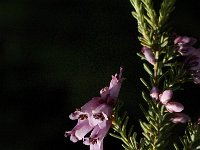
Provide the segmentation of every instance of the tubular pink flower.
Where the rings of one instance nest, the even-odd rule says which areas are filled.
[[[109,90],[109,94],[108,103],[115,104],[116,104],[117,98],[119,94],[119,90],[120,92],[122,82],[126,79],[122,77],[123,70],[124,69],[120,67],[120,72],[118,77],[117,79],[117,75],[116,73],[114,77],[112,74],[112,80],[110,81]]]
[[[183,45],[183,44],[187,44],[192,46],[193,45],[197,42],[197,39],[196,39],[192,37],[182,36],[177,37],[174,41],[174,44]]]
[[[70,140],[73,142],[77,142],[78,140],[82,140],[86,134],[90,132],[90,131],[94,128],[90,126],[88,120],[86,120],[82,121],[81,122],[79,121],[75,127],[70,131],[66,131],[65,133],[65,137],[70,136]]]
[[[152,50],[146,47],[142,47],[142,50],[141,50],[144,55],[144,56],[148,62],[152,64],[153,66],[156,62],[155,56],[152,51]]]
[[[106,136],[108,132],[110,127],[111,127],[112,123],[112,121],[110,120],[106,122],[106,127],[102,129],[100,128],[98,127],[100,126],[95,126],[95,127],[91,133],[90,137],[88,138],[84,138],[84,142],[82,142],[86,145],[89,145],[90,146],[90,150],[103,150],[103,140],[105,136]]]
[[[160,93],[158,88],[157,87],[153,87],[150,92],[150,95],[152,99],[157,100],[159,99],[159,93]]]
[[[173,95],[173,91],[171,90],[166,90],[161,94],[159,95],[160,99],[160,102],[165,105],[166,104],[170,101]]]
[[[175,112],[181,112],[184,108],[184,107],[181,103],[175,102],[171,101],[173,102],[168,102],[165,106],[166,108],[170,113]]]
[[[112,122],[111,117],[113,108],[117,101],[122,82],[123,82],[124,78],[122,78],[122,73],[123,69],[121,68],[120,67],[120,72],[118,77],[117,78],[117,73],[114,77],[113,75],[109,87],[106,87],[100,90],[100,97],[95,97],[93,98],[79,109],[78,109],[69,115],[70,120],[76,120],[77,118],[78,122],[77,125],[70,131],[66,131],[65,133],[65,137],[70,136],[70,140],[73,142],[84,139],[85,135],[91,132],[91,134],[90,138],[85,138],[84,144],[90,145],[90,150],[103,150],[103,140],[111,126]]]
[[[172,118],[171,119],[172,122],[175,123],[185,123],[189,121],[191,121],[190,117],[187,115],[183,113],[174,113]]]
[[[185,45],[181,45],[178,50],[179,53],[183,56],[187,56],[193,54],[195,54],[198,50],[195,48],[191,46]]]

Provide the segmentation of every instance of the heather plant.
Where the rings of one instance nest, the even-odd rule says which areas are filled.
[[[120,115],[121,102],[118,97],[122,84],[125,79],[122,75],[123,69],[121,66],[119,73],[112,76],[109,86],[100,90],[100,96],[92,98],[90,101],[80,108],[75,110],[69,117],[73,120],[78,120],[77,125],[70,131],[66,131],[65,135],[66,137],[70,136],[70,141],[75,142],[82,140],[84,145],[89,145],[91,150],[103,150],[103,140],[109,131],[112,137],[119,139],[122,143],[122,149],[131,150],[161,150],[172,149],[195,150],[200,149],[200,119],[193,122],[191,117],[184,113],[184,105],[176,98],[175,93],[179,90],[183,90],[183,84],[187,82],[191,84],[200,84],[200,49],[194,47],[197,40],[196,38],[174,34],[171,27],[168,22],[170,15],[175,9],[175,0],[162,0],[159,10],[155,10],[154,7],[153,0],[130,0],[134,10],[133,9],[132,15],[137,21],[139,35],[138,38],[141,44],[141,49],[137,54],[141,59],[144,69],[149,77],[149,80],[142,78],[139,79],[146,89],[140,92],[145,105],[140,105],[141,110],[145,116],[145,120],[138,119],[143,133],[134,132],[134,124],[130,126],[128,113]],[[186,124],[185,135],[177,137],[177,140],[173,140],[171,132],[180,124]]]

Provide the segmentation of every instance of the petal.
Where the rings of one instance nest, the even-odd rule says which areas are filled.
[[[101,141],[100,143],[94,144],[90,144],[90,150],[101,150],[101,144],[102,146]]]
[[[102,129],[99,128],[99,126],[95,126],[91,133],[90,138],[85,138],[83,143],[86,145],[90,145],[90,150],[103,150],[103,140],[104,138],[107,134],[112,124],[112,121],[110,120],[109,119],[106,123],[106,127]]]
[[[93,126],[99,125],[100,128],[104,128],[106,125],[106,120],[110,119],[112,114],[112,107],[110,105],[104,104],[102,104],[94,110],[93,109],[91,117],[89,117],[89,123],[92,127]]]
[[[94,128],[90,126],[88,121],[84,121],[83,123],[79,125],[79,128],[78,126],[75,132],[75,136],[80,140],[82,140],[86,134],[90,132],[90,131]]]
[[[102,99],[106,99],[109,95],[109,88],[107,87],[105,87],[100,90],[100,94]]]
[[[82,140],[86,134],[90,132],[90,131],[94,128],[90,126],[88,120],[85,120],[80,122],[70,131],[66,131],[65,133],[65,137],[70,136],[70,140],[73,142],[77,142],[78,140]]]
[[[173,112],[181,112],[184,108],[184,107],[181,103],[175,102],[170,102],[165,105],[168,111],[172,113]]]
[[[122,83],[125,78],[122,77],[123,68],[120,68],[120,71],[119,76],[117,79],[117,74],[114,75],[116,76],[112,76],[112,81],[111,79],[109,87],[110,93],[111,100],[112,99],[116,99],[118,97],[121,86]]]
[[[78,119],[79,116],[81,112],[80,111],[76,111],[72,113],[69,115],[69,117],[71,120],[75,120]]]
[[[89,113],[94,109],[99,106],[99,105],[105,101],[106,100],[104,100],[100,97],[95,97],[91,99],[91,100],[81,107],[81,111],[84,112],[89,112]]]
[[[97,136],[101,142],[107,134],[112,124],[112,122],[113,121],[109,120],[107,121],[106,122],[106,127],[102,129],[99,128],[98,134]]]
[[[165,90],[160,96],[160,100],[162,104],[167,104],[171,99],[173,95],[173,94],[172,90]]]
[[[66,137],[70,136],[70,140],[75,143],[76,141],[77,143],[78,139],[75,135],[75,131],[66,131],[64,136]]]

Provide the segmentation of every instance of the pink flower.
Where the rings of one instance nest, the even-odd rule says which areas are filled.
[[[107,135],[108,131],[112,124],[112,121],[110,120],[106,122],[106,127],[102,129],[100,128],[98,127],[100,126],[95,126],[95,127],[91,133],[91,134],[89,138],[84,138],[84,142],[82,142],[86,145],[89,145],[90,146],[90,150],[103,150],[103,140],[106,135]]]
[[[158,88],[157,87],[153,87],[150,92],[150,95],[152,99],[157,100],[159,99],[159,92],[160,92]]]
[[[174,44],[183,45],[184,44],[191,45],[191,46],[195,44],[197,41],[196,39],[192,37],[183,36],[179,36],[174,40]]]
[[[189,45],[180,45],[179,49],[178,50],[179,53],[183,56],[187,56],[193,54],[195,54],[198,50],[195,48]]]
[[[158,99],[165,107],[168,111],[169,112],[171,113],[176,112],[181,112],[184,108],[184,106],[180,103],[173,101],[172,102],[173,92],[172,90],[167,90],[163,91],[160,95],[159,92],[159,90],[155,87],[153,87],[150,93],[150,96],[154,99],[156,99],[158,97]],[[159,98],[158,95],[158,93],[159,94]]]
[[[175,113],[174,113],[172,118],[171,116],[171,121],[174,123],[185,123],[191,120],[189,116],[183,113]]]
[[[95,97],[93,98],[79,109],[78,109],[69,115],[70,120],[78,120],[78,121],[77,125],[70,131],[66,131],[65,133],[65,137],[70,136],[70,140],[73,142],[84,139],[84,144],[89,145],[90,145],[90,150],[102,150],[103,148],[103,140],[111,126],[112,122],[111,117],[113,108],[117,101],[122,82],[123,82],[124,78],[122,78],[122,73],[123,69],[121,68],[120,67],[120,72],[118,77],[116,73],[114,77],[113,75],[109,87],[106,87],[100,90],[100,97]],[[88,138],[84,138],[87,133],[91,132],[91,136]]]
[[[101,129],[106,127],[106,122],[111,119],[112,111],[112,106],[109,105],[105,103],[103,103],[93,110],[92,109],[92,114],[89,118],[89,123],[91,126],[95,126],[98,125]]]
[[[198,41],[194,38],[183,36],[184,37],[179,36],[174,41],[174,45],[175,43],[178,47],[178,52],[183,56],[185,56],[185,65],[188,71],[191,75],[194,83],[199,84],[200,84],[200,49],[197,49],[192,46]]]
[[[159,95],[160,99],[160,102],[165,105],[166,104],[170,101],[173,95],[173,94],[172,90],[166,90],[161,94]]]
[[[146,47],[142,47],[142,50],[141,50],[144,55],[144,56],[148,62],[152,64],[153,66],[156,62],[155,56],[151,49]]]
[[[109,97],[108,102],[109,104],[111,98],[112,103],[113,103],[115,104],[117,100],[121,86],[122,82],[126,79],[122,77],[123,68],[120,67],[120,72],[118,78],[116,73],[114,77],[112,74],[112,80],[110,81],[109,90]]]
[[[168,102],[165,106],[168,111],[172,113],[173,112],[181,112],[184,108],[184,107],[181,103],[175,102],[171,101],[173,102]]]
[[[78,140],[82,140],[86,134],[90,132],[90,131],[94,128],[90,126],[88,121],[86,120],[82,121],[79,121],[75,127],[70,131],[66,131],[65,133],[65,137],[70,136],[70,140],[73,142],[77,142]]]

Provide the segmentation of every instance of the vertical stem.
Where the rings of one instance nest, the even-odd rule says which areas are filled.
[[[159,66],[158,65],[159,51],[156,50],[155,57],[156,62],[154,66],[154,85],[157,86],[158,86],[158,77],[157,79],[158,76],[158,72],[159,74],[158,69]]]

